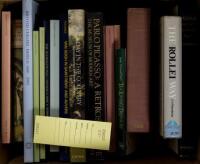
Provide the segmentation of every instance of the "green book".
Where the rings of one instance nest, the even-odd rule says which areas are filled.
[[[40,74],[39,69],[39,37],[39,32],[37,31],[33,31],[33,105],[34,117],[40,114],[40,106],[39,102],[40,102],[39,79]],[[39,144],[34,144],[34,162],[40,162],[40,152],[39,150],[40,148]]]
[[[41,55],[39,57],[40,61],[39,59],[40,71],[39,69],[40,75],[40,85],[39,83],[40,87],[39,86],[40,90],[40,115],[46,116],[45,115],[45,29],[44,27],[40,27],[39,30],[39,52],[40,50],[39,54]],[[44,159],[46,158],[45,149],[45,145],[41,144],[40,147],[40,159]]]
[[[125,155],[126,149],[126,108],[126,62],[125,49],[121,48],[119,49],[117,49],[117,54],[115,58],[115,76],[116,86],[115,84],[116,90],[116,110],[117,116],[116,120],[117,126],[117,150],[120,155]]]

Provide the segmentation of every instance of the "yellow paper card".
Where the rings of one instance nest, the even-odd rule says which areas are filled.
[[[111,129],[111,123],[109,122],[92,121],[76,119],[61,118],[55,117],[40,116],[36,116],[35,118],[34,139],[34,143],[45,144],[63,146],[86,148],[104,150],[109,150],[110,143]]]

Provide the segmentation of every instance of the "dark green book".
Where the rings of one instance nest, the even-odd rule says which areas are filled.
[[[116,120],[117,127],[116,125],[117,135],[117,150],[120,155],[124,155],[126,151],[126,58],[125,49],[121,48],[119,49],[117,49],[117,54],[115,57],[115,76],[116,100]]]

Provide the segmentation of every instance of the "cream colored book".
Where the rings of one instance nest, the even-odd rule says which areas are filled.
[[[161,18],[161,76],[161,135],[165,138],[181,138],[182,134],[182,28],[181,17],[177,16],[165,16]]]

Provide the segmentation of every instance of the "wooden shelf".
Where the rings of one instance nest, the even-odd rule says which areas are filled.
[[[97,163],[108,164],[122,164],[120,163],[127,164],[158,164],[199,164],[200,162],[200,161],[194,160],[195,161],[189,160],[182,160],[176,159],[170,156],[167,156],[163,157],[154,157],[142,159],[125,160],[111,160],[100,162]],[[19,157],[10,161],[9,164],[23,164],[23,157]],[[61,164],[64,162],[52,161],[50,162],[40,162],[40,164]]]

